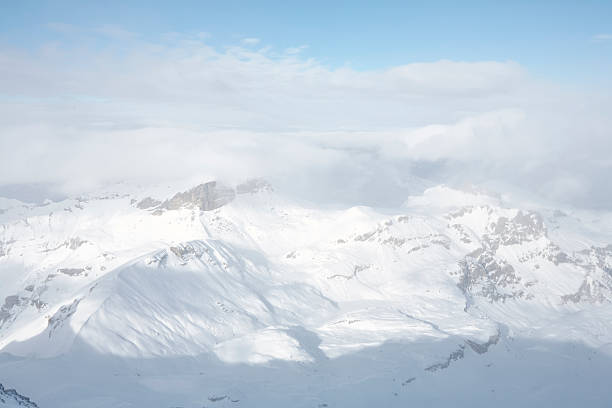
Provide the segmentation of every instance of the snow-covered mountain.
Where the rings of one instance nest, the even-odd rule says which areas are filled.
[[[112,191],[36,206],[0,198],[0,382],[28,396],[41,407],[260,407],[483,406],[611,406],[612,400],[608,384],[612,374],[612,218],[611,214],[511,205],[498,197],[476,191],[461,191],[442,186],[429,189],[395,209],[351,208],[318,208],[289,201],[262,180],[252,180],[233,188],[210,182],[187,189],[118,187]]]

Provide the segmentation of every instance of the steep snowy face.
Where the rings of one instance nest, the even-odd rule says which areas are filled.
[[[317,289],[305,283],[288,282],[281,273],[270,268],[261,256],[241,252],[218,241],[191,241],[155,251],[123,266],[90,284],[54,313],[44,331],[32,338],[6,347],[7,351],[18,354],[30,353],[34,350],[61,352],[67,351],[75,339],[99,353],[130,357],[145,357],[171,355],[195,355],[209,351],[224,356],[223,342],[260,331],[276,332],[277,339],[296,349],[295,358],[300,357],[300,352],[283,330],[273,328],[312,321],[313,315],[323,319],[326,309],[334,309],[333,302],[323,297]],[[266,356],[245,356],[249,359],[282,358],[282,354]],[[64,349],[57,349],[54,345],[62,338]]]
[[[476,192],[464,192],[438,186],[410,199],[394,211],[357,207],[341,210],[325,210],[298,206],[275,193],[267,183],[256,179],[232,189],[208,182],[182,192],[153,190],[82,197],[36,207],[8,201],[0,216],[0,351],[30,358],[78,355],[114,356],[132,361],[207,355],[224,364],[259,364],[283,361],[318,365],[370,349],[396,343],[407,345],[402,351],[416,368],[428,374],[442,371],[469,354],[487,354],[499,343],[515,339],[577,341],[603,351],[612,340],[612,242],[609,215],[584,213],[576,216],[555,210],[506,207],[499,198]]]

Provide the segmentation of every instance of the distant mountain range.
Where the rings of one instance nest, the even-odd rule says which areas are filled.
[[[567,406],[612,407],[609,382],[612,377],[612,214],[532,206],[517,208],[488,193],[438,186],[410,198],[399,208],[320,208],[291,201],[263,180],[255,179],[233,187],[211,181],[185,190],[117,186],[117,190],[36,205],[0,198],[0,384],[0,407],[210,407],[250,407]]]

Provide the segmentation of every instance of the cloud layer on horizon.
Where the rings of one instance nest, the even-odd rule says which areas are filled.
[[[205,35],[172,34],[153,42],[113,26],[96,32],[109,38],[103,46],[85,39],[72,43],[50,43],[33,52],[0,47],[0,184],[51,183],[71,194],[121,180],[149,183],[191,178],[220,178],[232,182],[252,176],[269,177],[286,190],[316,200],[383,205],[396,204],[424,178],[437,182],[516,186],[547,198],[579,206],[611,208],[612,188],[609,177],[612,167],[611,104],[606,92],[570,89],[535,79],[516,62],[469,62],[443,61],[410,64],[377,71],[356,71],[349,66],[334,68],[300,54],[300,47],[280,52],[247,38],[237,42],[244,44],[218,49],[207,44]]]

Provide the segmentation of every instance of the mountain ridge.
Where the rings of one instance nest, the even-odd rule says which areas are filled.
[[[601,214],[593,214],[593,221],[553,209],[506,208],[502,199],[476,191],[464,192],[439,185],[405,201],[404,205],[392,211],[361,207],[342,209],[307,208],[291,202],[260,180],[237,189],[206,183],[163,199],[145,192],[108,194],[66,200],[41,207],[11,206],[0,215],[0,273],[8,284],[0,288],[0,350],[26,359],[16,365],[25,373],[44,362],[98,357],[137,366],[148,361],[172,361],[185,358],[207,361],[221,373],[231,366],[273,367],[280,364],[319,368],[330,375],[341,364],[377,348],[385,355],[388,345],[415,365],[403,386],[420,387],[416,367],[433,376],[461,366],[466,358],[471,364],[492,353],[505,360],[502,349],[511,350],[523,341],[547,341],[552,335],[561,341],[580,342],[607,356],[607,344],[612,344],[612,327],[604,318],[612,309],[612,236],[603,230],[597,240],[584,232],[597,227]],[[61,407],[63,397],[25,388],[38,401]],[[385,359],[373,360],[377,381],[388,381],[385,369],[396,365]],[[21,386],[25,377],[4,373],[0,379]],[[233,388],[252,389],[251,380],[243,379]],[[256,402],[243,397],[241,404],[256,406]],[[208,403],[231,404],[230,397]],[[330,393],[318,384],[313,393]],[[342,383],[356,385],[344,373]]]

